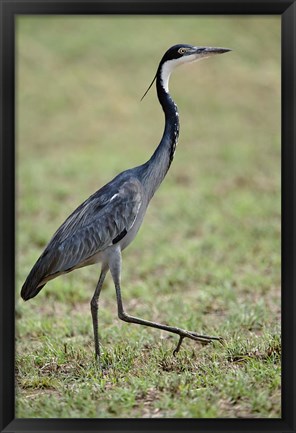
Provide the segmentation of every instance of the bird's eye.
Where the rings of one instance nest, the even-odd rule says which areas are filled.
[[[183,47],[184,48],[180,48],[178,51],[178,53],[183,54],[186,52],[187,52],[188,49]]]

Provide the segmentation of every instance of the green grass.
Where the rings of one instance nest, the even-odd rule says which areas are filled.
[[[16,351],[17,417],[205,417],[281,417],[280,262],[280,19],[272,17],[22,17],[17,18],[17,254]],[[123,254],[122,292],[126,311],[131,314],[196,331],[224,336],[225,346],[217,343],[206,346],[185,339],[177,358],[171,355],[179,338],[164,332],[121,322],[117,317],[115,291],[109,274],[101,296],[99,318],[104,370],[100,371],[94,360],[91,316],[89,305],[100,271],[98,266],[84,268],[50,282],[35,299],[25,304],[20,298],[19,290],[29,271],[53,233],[74,208],[117,173],[146,161],[158,143],[163,129],[163,117],[153,89],[140,104],[140,99],[151,81],[163,50],[181,41],[194,44],[230,47],[233,52],[177,70],[171,80],[171,91],[180,111],[181,134],[175,159],[163,184],[153,199],[136,240]]]

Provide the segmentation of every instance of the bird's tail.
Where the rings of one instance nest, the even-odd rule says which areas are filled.
[[[41,290],[45,285],[47,281],[44,282],[45,278],[48,276],[50,267],[51,267],[52,263],[50,259],[49,254],[45,251],[39,258],[31,270],[22,287],[21,292],[21,297],[26,301],[36,296]]]

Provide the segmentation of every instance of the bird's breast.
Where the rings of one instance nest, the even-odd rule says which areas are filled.
[[[130,230],[127,233],[119,242],[119,247],[120,245],[121,250],[125,249],[134,239],[143,221],[147,206],[145,208],[142,203],[142,205],[140,208],[134,223]]]

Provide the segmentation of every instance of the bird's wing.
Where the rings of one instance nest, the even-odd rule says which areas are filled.
[[[138,214],[142,201],[142,184],[135,178],[131,178],[119,184],[117,188],[113,188],[104,187],[79,206],[68,218],[56,232],[47,247],[44,253],[54,251],[54,259],[48,275],[67,271],[76,267],[107,247],[120,241],[128,232],[132,227]]]

